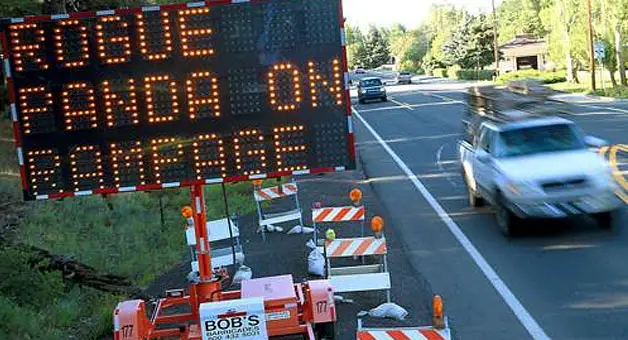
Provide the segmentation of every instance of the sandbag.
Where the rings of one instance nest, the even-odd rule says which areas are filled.
[[[232,284],[241,284],[242,281],[252,279],[253,274],[251,268],[244,265],[241,265],[236,272],[233,277]]]
[[[398,321],[403,321],[407,317],[408,313],[404,308],[394,303],[384,303],[377,307],[372,309],[365,314],[377,318],[387,318],[394,319]]]
[[[270,233],[274,232],[278,232],[280,233],[284,231],[283,227],[271,225],[267,225],[266,228],[266,230]]]
[[[301,226],[302,225],[297,225],[289,230],[287,233],[288,234],[310,234],[314,232],[314,228]]]
[[[316,276],[323,277],[325,274],[325,259],[323,255],[320,250],[315,247],[308,255],[308,273]]]

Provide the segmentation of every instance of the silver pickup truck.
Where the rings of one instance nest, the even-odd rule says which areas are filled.
[[[462,166],[462,175],[467,186],[470,206],[479,207],[486,201],[496,208],[496,218],[501,231],[508,236],[515,235],[525,227],[523,220],[537,218],[562,218],[575,215],[590,215],[604,228],[611,228],[619,223],[619,213],[622,203],[614,193],[617,188],[610,166],[606,160],[589,150],[590,147],[600,147],[605,143],[597,138],[584,135],[574,123],[563,118],[530,115],[523,112],[511,111],[501,116],[511,117],[505,120],[485,119],[478,115],[466,123],[468,138],[459,143],[459,155]]]

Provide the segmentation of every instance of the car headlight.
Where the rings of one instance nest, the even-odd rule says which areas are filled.
[[[528,182],[520,181],[522,182],[508,182],[505,187],[507,193],[513,196],[521,196],[532,195],[536,194],[541,193],[541,190],[532,183]]]

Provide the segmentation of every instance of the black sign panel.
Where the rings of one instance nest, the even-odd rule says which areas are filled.
[[[351,169],[355,167],[350,120],[350,100],[345,79],[346,61],[340,0],[270,0],[235,3],[220,1],[12,20],[3,24],[5,66],[12,98],[11,110],[15,125],[27,199],[43,199],[81,194],[110,193],[225,181],[236,181],[265,176],[272,177],[297,173],[329,171],[339,168]]]

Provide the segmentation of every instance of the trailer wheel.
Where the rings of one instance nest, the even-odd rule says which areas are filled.
[[[335,323],[331,322],[330,323],[326,323],[316,324],[315,327],[316,339],[319,340],[335,340]]]

